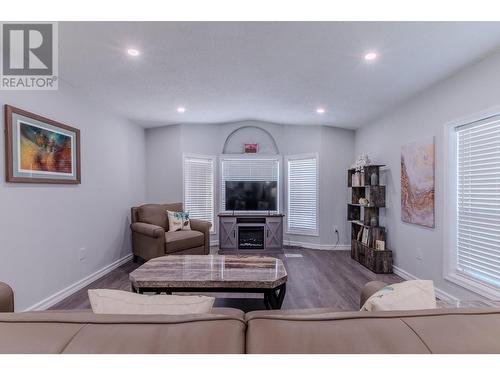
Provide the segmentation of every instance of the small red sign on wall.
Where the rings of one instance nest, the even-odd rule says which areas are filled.
[[[245,144],[244,147],[244,152],[247,153],[257,153],[258,148],[258,144],[254,143],[250,144]]]

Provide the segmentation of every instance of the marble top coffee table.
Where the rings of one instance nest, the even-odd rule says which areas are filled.
[[[287,273],[282,261],[276,258],[260,256],[220,255],[169,255],[150,260],[132,272],[129,277],[131,282],[133,291],[139,293],[152,292],[156,293],[189,292],[263,293],[265,305],[269,309],[280,309],[284,300],[286,289]]]

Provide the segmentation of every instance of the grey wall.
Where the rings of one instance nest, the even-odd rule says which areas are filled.
[[[147,199],[149,203],[174,202],[178,202],[182,201],[183,194],[182,189],[182,169],[181,126],[177,125],[167,127],[154,129],[146,130],[146,183]],[[165,201],[166,196],[169,200]]]
[[[349,243],[345,215],[345,208],[347,196],[346,179],[346,170],[352,162],[354,155],[354,131],[320,126],[292,126],[254,121],[220,124],[182,124],[146,130],[147,198],[149,202],[165,202],[182,201],[182,152],[189,153],[220,155],[227,136],[233,131],[243,126],[253,125],[265,129],[273,136],[282,156],[294,154],[318,152],[320,160],[320,237],[289,235],[284,238],[291,241],[326,246],[334,245],[337,241],[333,233],[333,225],[338,225],[341,235],[339,244],[344,245]],[[271,148],[265,136],[257,132],[250,131],[244,139],[235,138],[235,142],[264,144],[264,153],[270,152]],[[235,151],[233,143],[230,150]]]
[[[0,92],[0,105],[9,104],[79,128],[81,132],[82,185],[70,185],[16,184],[0,182],[0,280],[10,283],[15,291],[16,310],[23,310],[56,293],[130,253],[129,212],[131,206],[144,201],[145,195],[145,138],[143,129],[111,114],[78,94],[61,82],[59,90],[39,92]],[[5,176],[3,151],[0,155],[0,175]],[[86,260],[80,261],[78,255],[79,248],[86,248]],[[4,144],[3,131],[0,142]]]
[[[320,214],[321,236],[321,242],[325,244],[335,244],[337,239],[333,231],[333,225],[336,225],[341,233],[340,244],[346,244],[350,245],[350,225],[346,220],[346,204],[348,201],[348,191],[346,187],[347,181],[347,170],[353,162],[354,158],[353,152],[354,146],[354,141],[351,130],[340,129],[329,127],[322,127],[321,132],[322,154],[320,171],[321,175],[320,182],[320,190],[322,193]]]
[[[379,120],[369,124],[356,132],[356,154],[366,152],[373,161],[388,165],[383,177],[388,188],[388,199],[386,211],[386,222],[388,229],[388,245],[395,253],[395,265],[420,278],[433,280],[439,288],[459,298],[478,298],[469,292],[443,279],[443,219],[443,201],[450,192],[443,191],[444,182],[443,161],[446,157],[443,153],[443,144],[444,124],[459,118],[465,117],[500,104],[500,52],[471,66],[420,94]],[[436,220],[435,230],[401,222],[400,217],[400,149],[403,144],[423,138],[428,136],[435,136],[436,152],[435,208]],[[418,252],[422,252],[422,260],[417,259]]]

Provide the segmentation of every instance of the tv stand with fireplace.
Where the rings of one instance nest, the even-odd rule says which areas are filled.
[[[283,246],[283,214],[260,213],[252,214],[232,213],[223,213],[219,214],[219,246],[221,250],[281,250]]]

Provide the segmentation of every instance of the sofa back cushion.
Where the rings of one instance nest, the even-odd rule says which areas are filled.
[[[247,324],[246,352],[252,354],[269,354],[292,353],[312,354],[325,353],[381,353],[390,354],[407,353],[411,354],[426,353],[500,353],[500,309],[496,308],[484,309],[444,309],[389,312],[343,312],[319,314],[270,314],[266,312],[253,312],[246,314]]]
[[[138,218],[140,222],[151,224],[163,227],[167,231],[169,229],[167,211],[182,211],[182,203],[173,203],[171,204],[146,204],[139,207],[137,211]]]
[[[155,315],[100,315],[89,312],[70,312],[56,311],[15,314],[11,313],[0,314],[0,353],[16,353],[20,354],[35,353],[89,353],[120,354],[124,353],[153,354],[157,353],[166,354],[208,354],[212,353],[227,354],[243,354],[245,347],[245,324],[242,312],[216,313],[221,309],[214,309],[214,314],[202,314],[177,316]]]

